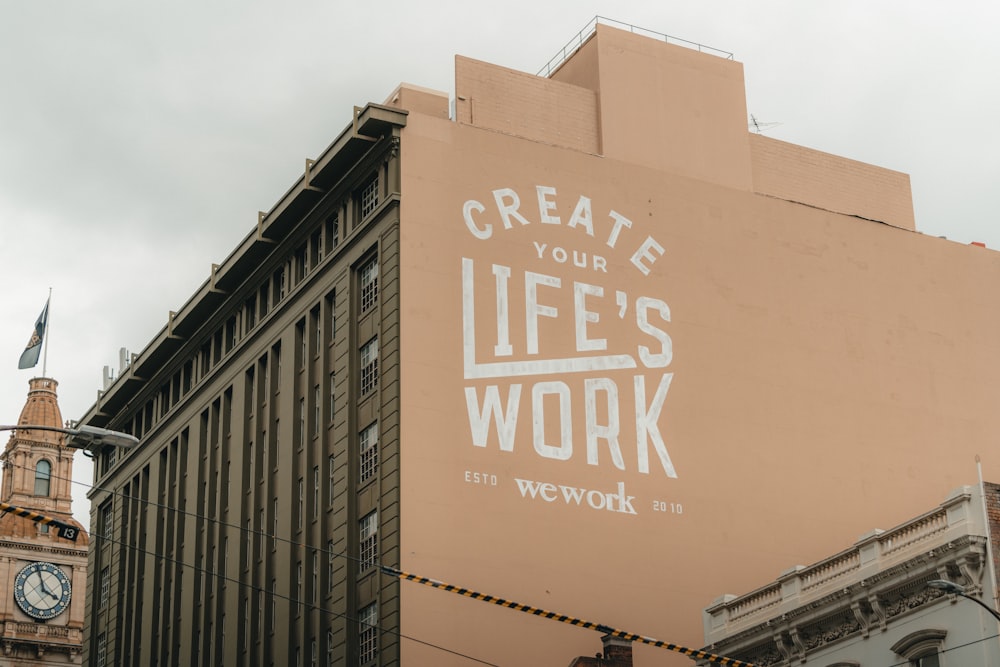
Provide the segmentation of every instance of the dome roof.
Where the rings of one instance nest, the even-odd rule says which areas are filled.
[[[58,404],[56,389],[59,382],[50,378],[32,378],[29,382],[29,390],[27,399],[16,425],[26,424],[56,427],[63,427],[62,415]],[[21,439],[29,439],[36,442],[47,442],[53,444],[62,444],[65,437],[61,433],[49,431],[35,431],[18,429],[17,434],[12,434],[11,439],[16,436]]]

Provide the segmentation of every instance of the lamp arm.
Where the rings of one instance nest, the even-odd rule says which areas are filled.
[[[995,618],[1000,622],[1000,612],[987,605],[987,604],[977,598],[961,592],[955,592],[955,594],[970,600],[974,602],[979,605],[985,609]]]

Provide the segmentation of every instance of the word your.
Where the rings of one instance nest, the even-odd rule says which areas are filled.
[[[540,457],[561,461],[569,460],[574,454],[573,425],[570,387],[562,381],[537,382],[532,386],[530,399],[533,447]],[[622,471],[626,466],[619,441],[620,421],[617,383],[609,378],[589,378],[584,381],[584,401],[586,453],[588,465],[598,465],[601,440],[605,443],[613,464]],[[522,384],[510,384],[505,403],[501,398],[498,385],[486,386],[481,400],[475,387],[465,387],[467,407],[474,447],[486,447],[492,422],[495,427],[501,451],[513,452],[521,402]],[[633,380],[637,467],[639,472],[649,474],[649,447],[650,442],[667,477],[677,478],[676,472],[659,429],[658,420],[673,377],[672,372],[661,375],[657,388],[647,403],[646,377],[635,374]],[[545,437],[545,399],[548,395],[556,398],[560,428],[559,443],[547,443]],[[598,423],[601,412],[607,416],[606,423]]]
[[[566,505],[588,506],[595,510],[605,510],[618,513],[637,514],[632,502],[636,498],[626,494],[624,482],[618,482],[617,494],[544,482],[540,482],[515,478],[516,483],[523,498],[538,499],[551,503],[561,499]]]
[[[517,192],[510,188],[502,188],[492,191],[497,214],[504,229],[511,230],[515,221],[522,226],[530,225],[532,221],[521,214],[521,199]],[[482,202],[470,199],[463,204],[463,218],[468,229],[476,239],[486,240],[493,236],[494,224],[481,219],[487,208]],[[562,225],[562,218],[557,214],[556,189],[552,187],[537,185],[534,190],[538,208],[538,219],[539,224]],[[649,275],[652,265],[665,251],[664,247],[651,236],[647,236],[639,245],[631,257],[632,264],[644,275]],[[567,229],[580,229],[591,237],[595,237],[595,225],[590,197],[580,195],[566,225]],[[623,231],[632,228],[633,222],[614,210],[609,210],[610,227],[605,237],[605,244],[610,248],[615,248]],[[603,270],[605,260],[599,256],[594,258],[594,270]]]

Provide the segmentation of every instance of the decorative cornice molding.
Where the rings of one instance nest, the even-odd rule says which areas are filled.
[[[925,587],[928,580],[942,577],[941,573],[951,573],[955,579],[964,578],[969,589],[981,584],[986,562],[986,537],[965,535],[866,578],[852,582],[841,589],[766,620],[710,645],[711,651],[751,662],[760,667],[806,661],[809,654],[852,635],[867,637],[876,626],[883,630],[895,619],[945,596],[941,591]]]

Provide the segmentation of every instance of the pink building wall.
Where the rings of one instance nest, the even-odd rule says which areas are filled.
[[[1000,310],[996,309],[1000,255],[915,233],[907,175],[748,134],[741,64],[600,26],[595,37],[548,81],[459,57],[456,66],[456,120],[412,109],[402,136],[401,489],[403,569],[502,597],[690,646],[701,645],[701,609],[722,592],[746,589],[797,562],[814,562],[875,525],[895,525],[975,477],[975,454],[989,451],[1000,422]],[[402,632],[491,662],[557,665],[595,650],[594,633],[407,583],[402,584]],[[403,641],[404,664],[469,664],[423,645]],[[689,663],[655,649],[636,647],[636,665]],[[987,478],[1000,478],[1000,462],[985,459]]]

